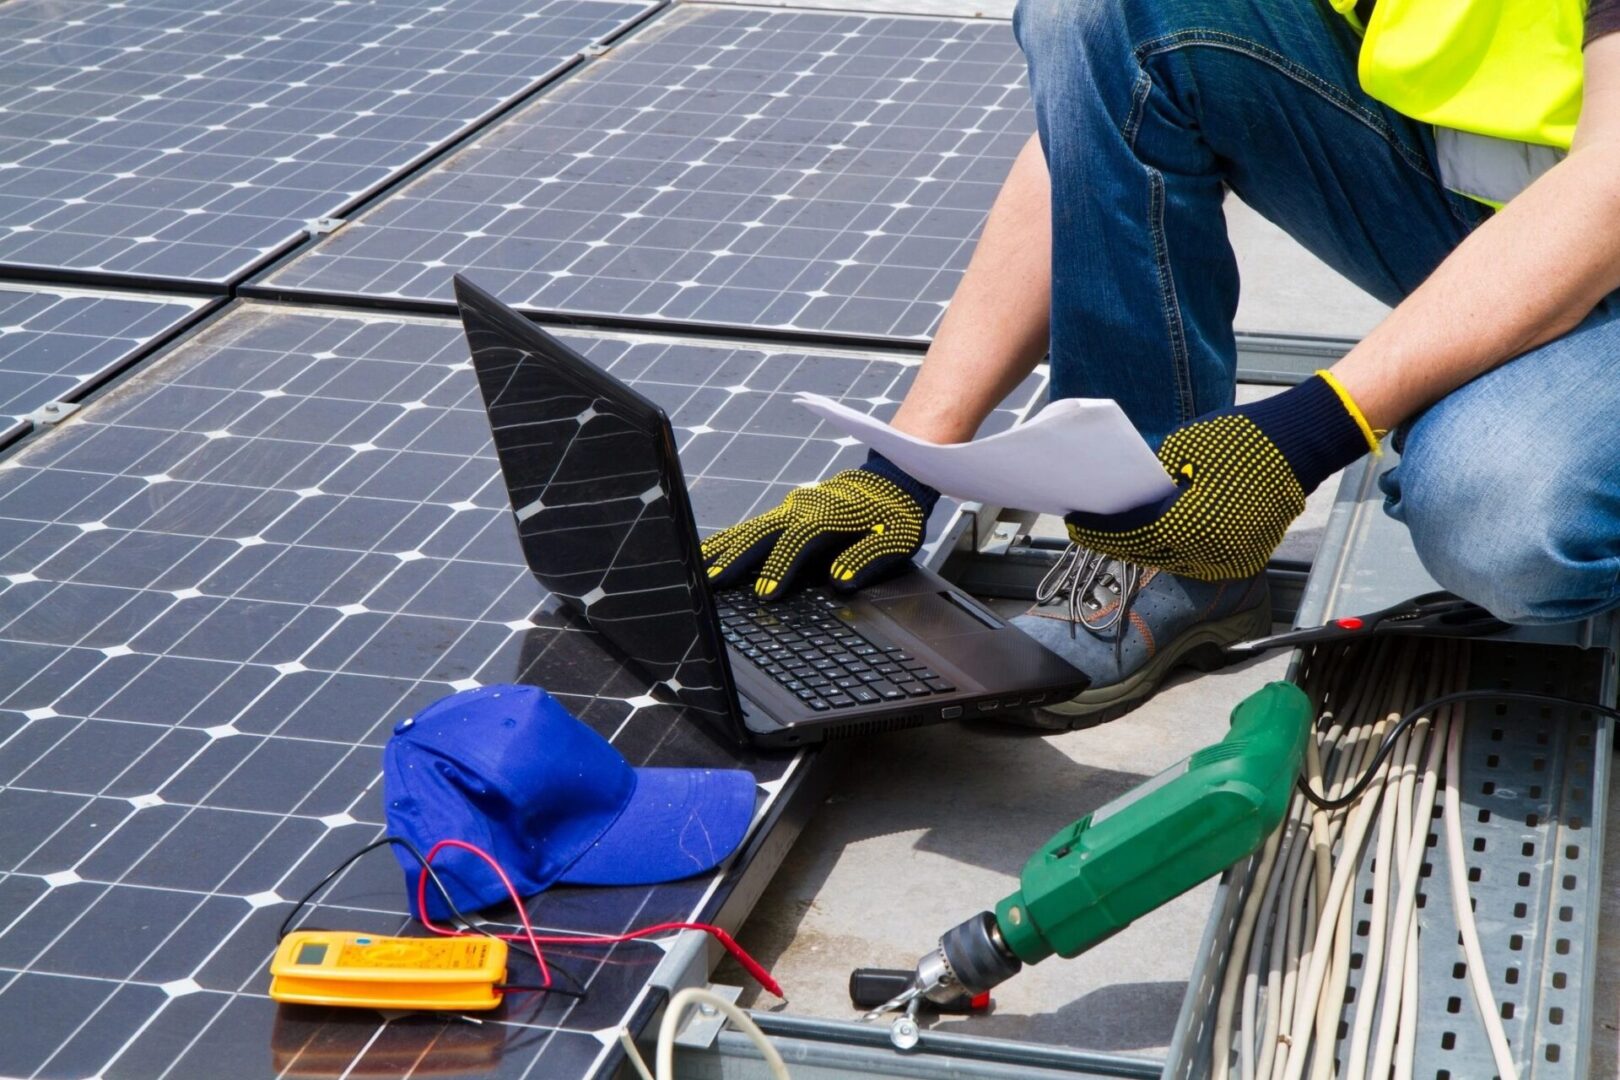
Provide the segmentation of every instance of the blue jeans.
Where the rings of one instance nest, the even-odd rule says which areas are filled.
[[[1052,395],[1115,397],[1151,442],[1198,415],[1232,403],[1237,371],[1233,326],[1240,282],[1221,209],[1227,187],[1372,296],[1394,306],[1410,293],[1487,214],[1483,207],[1445,191],[1436,178],[1431,132],[1363,94],[1356,79],[1356,35],[1320,0],[1020,0],[1014,29],[1027,58],[1038,123],[1052,181]],[[1463,386],[1406,426],[1401,464],[1386,477],[1387,511],[1408,525],[1423,564],[1439,583],[1514,622],[1555,622],[1584,617],[1620,604],[1620,459],[1610,435],[1620,406],[1620,308],[1611,297],[1574,331]]]

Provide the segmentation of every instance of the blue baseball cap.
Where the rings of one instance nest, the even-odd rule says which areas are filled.
[[[469,690],[441,699],[397,725],[385,751],[384,794],[389,832],[412,841],[423,853],[442,839],[458,839],[482,848],[501,864],[523,897],[560,882],[579,885],[642,885],[682,879],[714,868],[739,846],[753,817],[756,787],[752,774],[739,770],[632,768],[609,742],[574,717],[545,690],[532,686],[502,685]],[[508,899],[505,889],[489,866],[470,852],[450,847],[434,859],[434,868],[460,910],[471,912]],[[410,854],[396,847],[414,916],[420,868]],[[426,892],[428,912],[438,920],[451,915],[431,881]]]

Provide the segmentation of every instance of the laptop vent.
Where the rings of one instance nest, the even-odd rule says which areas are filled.
[[[895,731],[917,726],[928,722],[929,717],[921,712],[902,716],[872,721],[860,721],[830,726],[826,731],[826,738],[831,739]]]

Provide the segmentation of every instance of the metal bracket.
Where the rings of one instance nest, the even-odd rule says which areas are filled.
[[[694,1008],[690,1009],[674,1040],[677,1046],[694,1049],[706,1049],[712,1046],[727,1023],[726,1015],[710,1003],[701,1002]],[[707,989],[735,1005],[741,994],[741,987],[712,984]]]
[[[961,503],[960,510],[971,527],[956,543],[957,548],[967,551],[982,551],[986,545],[991,543],[993,535],[999,524],[1004,508],[968,501]]]
[[[46,403],[33,412],[27,415],[25,419],[36,425],[45,426],[51,426],[64,420],[75,413],[80,407],[79,403],[59,401],[52,401]]]
[[[341,229],[346,223],[346,219],[332,216],[325,216],[309,220],[306,227],[313,234],[319,236],[329,235]]]
[[[1328,367],[1357,344],[1357,340],[1313,335],[1268,334],[1237,332],[1238,376],[1240,381],[1265,385],[1292,385],[1309,377],[1316,369]]]
[[[989,536],[980,549],[980,553],[986,555],[1001,555],[1006,553],[1018,539],[1022,531],[1020,524],[1014,521],[998,521],[990,532]]]
[[[1004,555],[1019,544],[1030,532],[1039,516],[1030,512],[1003,509],[982,541],[978,550],[980,554],[992,556]]]
[[[710,939],[705,932],[687,929],[664,943],[665,954],[648,980],[649,985],[663,990],[670,995],[688,987],[706,985],[709,968],[706,953]]]
[[[605,55],[611,51],[613,47],[612,45],[600,43],[592,43],[584,47],[581,51],[580,55],[587,59],[595,59]]]

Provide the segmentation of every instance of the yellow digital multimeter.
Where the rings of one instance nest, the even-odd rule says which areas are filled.
[[[498,1006],[502,996],[496,988],[506,977],[507,943],[490,937],[406,938],[337,931],[295,931],[282,939],[272,959],[270,997],[288,1003],[414,1010],[480,1011]]]

